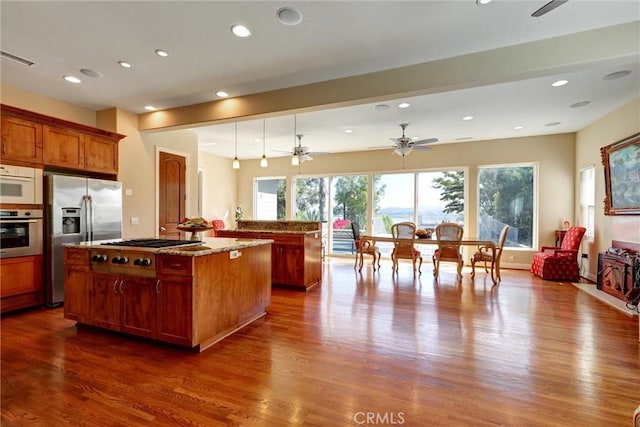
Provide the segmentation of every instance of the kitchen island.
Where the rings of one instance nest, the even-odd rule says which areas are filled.
[[[239,240],[226,238],[206,238],[202,242],[163,248],[150,248],[131,246],[119,246],[117,242],[87,242],[64,245],[64,316],[79,323],[192,348],[201,351],[265,315],[271,300],[271,240]]]
[[[302,290],[308,290],[320,284],[322,280],[322,227],[320,222],[312,221],[296,221],[238,220],[236,230],[220,230],[216,232],[218,236],[233,237],[240,239],[268,239],[274,242],[271,249],[272,278],[272,284]]]

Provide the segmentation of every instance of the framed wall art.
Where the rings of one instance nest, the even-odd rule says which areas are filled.
[[[605,176],[605,188],[606,194],[604,202],[604,215],[640,215],[640,134],[636,134],[630,137],[600,149]]]

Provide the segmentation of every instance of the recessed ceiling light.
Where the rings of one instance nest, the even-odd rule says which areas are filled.
[[[104,75],[96,71],[89,69],[81,69],[80,72],[85,75],[94,78],[100,78]]]
[[[118,63],[121,67],[126,68],[132,68],[132,65],[129,63],[125,61],[118,61]]]
[[[513,129],[515,130],[519,130],[524,129],[524,126],[520,125],[516,126],[514,126]]]
[[[410,104],[405,102],[404,103],[400,103],[398,106],[398,107],[403,109],[406,108],[410,107]]]
[[[558,80],[552,83],[551,85],[554,87],[558,87],[566,85],[569,81],[565,79],[561,79],[563,80]]]
[[[277,18],[282,24],[287,25],[296,25],[302,22],[302,14],[297,10],[293,8],[289,7],[281,7],[276,13]]]
[[[544,125],[548,127],[554,126],[556,126],[562,123],[560,122],[551,122]]]
[[[345,132],[343,133],[349,134],[353,133],[353,130],[351,129],[347,129],[343,131]]]
[[[156,107],[155,107],[151,105],[145,105],[144,108],[145,110],[150,111],[155,111],[157,110]]]
[[[81,83],[81,80],[78,78],[74,76],[68,75],[66,75],[62,78],[68,82],[78,84],[76,83]]]
[[[472,116],[466,116],[461,118],[463,119],[461,120],[466,121],[472,120],[475,118]]]
[[[218,91],[214,94],[219,97],[224,98],[228,97],[229,95],[227,92],[223,91]]]
[[[169,55],[170,54],[166,51],[161,49],[156,49],[155,52],[158,56],[164,57],[168,57]]]
[[[491,3],[492,0],[476,0],[476,4],[481,6],[484,5]]]
[[[262,141],[263,140],[259,138],[255,138],[254,137],[253,142],[257,143],[261,143]]]
[[[231,28],[232,33],[238,37],[239,37],[243,38],[251,36],[251,32],[248,28],[243,25],[233,25]]]
[[[377,111],[385,111],[389,109],[390,107],[389,105],[385,104],[379,104],[374,107],[374,109]]]
[[[570,108],[578,108],[583,107],[590,104],[590,101],[579,101],[581,102],[577,102],[570,105]]]
[[[603,77],[603,80],[613,80],[625,77],[632,73],[628,70],[622,70],[624,71],[619,71],[608,74]]]

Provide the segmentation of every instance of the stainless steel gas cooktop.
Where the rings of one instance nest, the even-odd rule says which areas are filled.
[[[199,244],[203,242],[196,240],[177,240],[163,239],[148,238],[144,239],[135,239],[113,242],[102,243],[101,245],[110,246],[114,246],[136,248],[165,248]]]

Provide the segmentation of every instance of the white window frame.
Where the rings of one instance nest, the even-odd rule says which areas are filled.
[[[586,228],[585,236],[588,242],[593,242],[595,237],[595,165],[590,165],[580,169],[579,174],[579,202],[580,206],[579,219],[579,224]]]
[[[481,169],[513,168],[526,167],[531,167],[533,170],[533,185],[532,194],[533,198],[532,205],[532,243],[530,248],[516,247],[510,247],[505,245],[505,249],[508,249],[512,251],[529,251],[534,250],[539,247],[538,239],[539,217],[538,213],[539,199],[539,164],[536,162],[528,162],[526,163],[509,163],[503,164],[481,165],[477,167],[476,176],[476,228],[479,234],[480,233],[479,226],[479,211],[480,191],[479,178]]]

